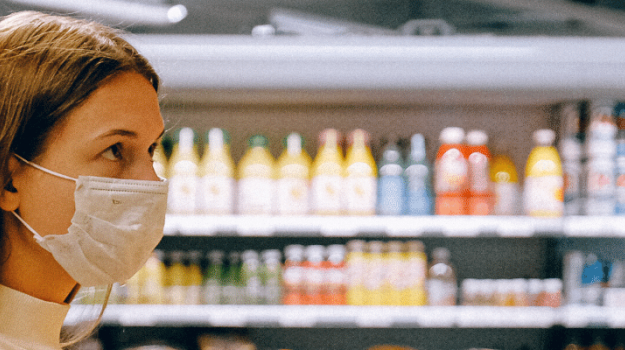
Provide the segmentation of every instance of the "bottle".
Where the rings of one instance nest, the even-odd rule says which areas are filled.
[[[582,214],[582,198],[586,195],[582,193],[582,145],[579,139],[575,134],[567,137],[560,142],[560,153],[562,156],[562,162],[564,185],[564,214],[569,216]]]
[[[285,261],[283,273],[283,284],[284,288],[283,300],[283,304],[288,305],[299,305],[304,304],[303,296],[304,290],[303,285],[304,271],[302,266],[304,257],[304,247],[301,245],[294,244],[296,245],[290,245],[285,248]]]
[[[346,250],[344,245],[335,244],[327,247],[327,259],[324,265],[324,278],[325,292],[323,296],[324,299],[323,304],[330,305],[346,305],[346,271],[345,258]]]
[[[206,304],[220,304],[222,299],[222,282],[223,266],[224,252],[219,250],[212,250],[207,255],[207,259],[209,263],[204,277],[203,286],[203,302]]]
[[[519,205],[520,201],[519,194],[519,187],[517,171],[513,162],[507,154],[498,154],[493,157],[490,170],[490,180],[493,185],[495,201],[493,209],[493,214],[498,215],[517,215],[519,212]]]
[[[382,153],[381,159],[379,163],[379,167],[377,210],[377,215],[400,215],[404,213],[405,193],[405,181],[403,176],[404,170],[400,149],[393,140],[387,144]]]
[[[372,241],[367,244],[367,247],[365,256],[366,258],[366,274],[364,283],[365,289],[365,305],[384,305],[384,284],[386,275],[385,271],[385,244],[380,241]]]
[[[356,129],[349,134],[348,141],[348,149],[346,153],[344,179],[345,212],[349,215],[374,215],[376,207],[377,181],[377,168],[369,146],[369,134],[365,131],[361,129]]]
[[[492,213],[493,201],[493,194],[491,188],[489,176],[489,170],[491,155],[487,146],[488,138],[486,132],[479,130],[472,130],[467,133],[466,139],[468,144],[467,151],[469,182],[468,180],[469,194],[467,212],[468,215],[489,215]]]
[[[305,250],[306,261],[302,264],[304,281],[304,304],[311,305],[319,305],[323,304],[324,284],[324,272],[325,248],[320,245],[309,245]]]
[[[224,215],[233,214],[234,210],[235,170],[235,165],[230,153],[230,149],[229,145],[230,139],[228,132],[222,129],[216,128],[212,128],[207,133],[207,143],[200,164],[200,180],[198,202],[198,209],[201,214],[216,215]]]
[[[557,151],[552,145],[555,139],[555,132],[548,129],[542,129],[534,132],[533,136],[536,145],[532,150],[528,158],[525,170],[524,202],[525,212],[527,215],[540,217],[559,217],[563,215],[563,179],[561,163],[559,155]]]
[[[404,271],[406,272],[405,285],[399,287],[403,290],[402,301],[402,305],[417,306],[422,306],[427,304],[427,292],[426,288],[427,270],[427,258],[424,245],[421,241],[410,241],[406,243],[406,263]]]
[[[387,251],[384,264],[385,266],[385,278],[383,278],[383,295],[384,305],[392,305],[397,306],[402,305],[402,298],[405,287],[405,283],[402,281],[405,277],[404,269],[406,265],[406,259],[405,254],[403,251],[404,243],[397,241],[392,241],[387,243]]]
[[[367,277],[367,261],[365,255],[365,251],[366,243],[361,240],[352,240],[347,243],[348,252],[346,258],[348,288],[347,289],[347,304],[361,306],[366,304],[365,280]]]
[[[187,127],[178,130],[174,135],[174,144],[172,154],[169,163],[169,168],[167,172],[169,176],[169,184],[168,209],[170,213],[179,214],[194,214],[196,209],[196,197],[198,189],[198,167],[199,159],[196,147],[196,136],[194,130]]]
[[[566,304],[578,304],[582,302],[582,275],[584,270],[586,255],[580,251],[570,251],[565,254],[563,264],[563,280],[564,290],[566,297]]]
[[[261,253],[262,260],[261,269],[261,279],[263,291],[263,303],[270,305],[279,305],[282,301],[282,276],[281,255],[280,250],[274,249],[266,250]]]
[[[596,335],[593,344],[587,349],[590,350],[610,350],[610,349],[604,342],[601,335]]]
[[[405,214],[410,215],[431,215],[433,211],[433,203],[431,183],[431,167],[427,160],[426,153],[425,139],[422,134],[415,134],[411,137],[410,144],[410,151],[404,173],[404,177],[406,185],[406,193]]]
[[[596,255],[592,253],[587,255],[581,278],[582,282],[581,294],[583,303],[591,305],[600,305],[602,300],[602,288],[601,284],[604,276],[603,269],[603,265]]]
[[[615,108],[615,114],[618,130],[616,139],[617,149],[615,164],[615,214],[620,215],[625,215],[625,103],[619,103]]]
[[[242,260],[241,273],[241,280],[244,290],[244,303],[247,304],[257,305],[262,303],[263,289],[261,278],[259,254],[253,250],[245,250],[241,256]]]
[[[243,304],[245,291],[242,284],[241,277],[241,256],[239,252],[230,252],[228,256],[228,265],[224,275],[222,292],[223,292],[222,299],[224,304],[232,305],[237,304]]]
[[[186,298],[186,270],[183,259],[184,253],[181,251],[172,251],[170,254],[170,263],[167,269],[167,283],[168,287],[167,290],[167,299],[169,304],[180,305],[185,304]]]
[[[285,149],[278,159],[277,200],[277,213],[280,215],[304,215],[309,213],[309,198],[310,176],[311,159],[303,148],[304,142],[302,137],[296,133],[291,133],[284,139]]]
[[[311,193],[312,213],[319,215],[339,215],[342,209],[341,200],[343,184],[343,168],[344,162],[341,149],[339,144],[340,136],[339,132],[333,129],[325,129],[319,136],[320,147],[312,165],[311,172]]]
[[[275,162],[268,149],[268,139],[262,135],[254,135],[248,139],[249,147],[239,163],[238,168],[238,210],[239,214],[248,215],[272,215],[274,211],[275,181],[274,182],[275,169]]]
[[[191,251],[187,253],[187,260],[185,276],[185,286],[186,291],[185,304],[190,305],[194,305],[201,304],[202,294],[202,284],[201,257],[202,253],[199,251]]]
[[[448,249],[444,248],[436,248],[432,253],[432,261],[428,269],[428,279],[427,283],[428,299],[429,305],[436,306],[452,306],[456,304],[457,292],[457,283],[455,271],[450,262],[450,253]]]
[[[436,196],[435,205],[435,211],[437,215],[464,215],[468,212],[466,202],[468,187],[468,173],[467,150],[465,145],[463,144],[465,135],[463,129],[456,127],[449,127],[442,130],[440,137],[441,146],[439,148],[435,164],[434,182]]]

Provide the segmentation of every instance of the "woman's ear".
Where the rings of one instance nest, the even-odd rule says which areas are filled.
[[[18,189],[14,186],[13,182],[13,178],[11,178],[5,187],[0,190],[0,208],[5,211],[12,211],[16,210],[19,206],[20,201],[19,198],[19,193]],[[16,171],[20,166],[19,161],[14,157],[9,158],[9,171],[12,177],[16,172]]]

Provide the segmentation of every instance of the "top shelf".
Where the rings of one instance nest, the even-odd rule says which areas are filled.
[[[324,91],[373,91],[412,92],[406,99],[418,98],[418,92],[426,93],[426,100],[435,99],[436,92],[487,92],[497,95],[499,100],[509,100],[519,96],[530,96],[530,100],[544,102],[567,99],[606,98],[622,98],[625,94],[625,38],[529,37],[460,36],[440,37],[281,37],[260,38],[240,35],[221,36],[215,35],[134,35],[128,38],[155,66],[167,91],[165,99],[176,99],[177,93],[195,91],[194,99],[211,98],[207,91],[305,91],[312,94]]]
[[[604,217],[576,216],[554,219],[546,219],[517,216],[506,217],[500,216],[372,216],[368,217],[350,216],[244,216],[240,215],[220,216],[196,216],[168,215],[165,224],[164,235],[175,236],[257,236],[261,237],[284,236],[355,237],[359,236],[370,237],[531,237],[539,236],[556,237],[625,237],[625,216],[608,216]]]

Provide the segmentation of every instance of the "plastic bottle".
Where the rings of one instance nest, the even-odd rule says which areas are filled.
[[[309,245],[305,250],[306,261],[302,265],[303,269],[304,283],[304,304],[311,305],[319,305],[323,304],[324,284],[324,272],[325,248],[320,245]]]
[[[356,129],[349,134],[348,139],[348,148],[346,154],[344,178],[344,184],[345,212],[349,215],[374,215],[376,207],[377,183],[377,168],[369,146],[369,134],[365,131],[361,129]]]
[[[271,250],[266,250],[261,253],[262,260],[261,271],[261,278],[264,295],[263,293],[264,304],[273,305],[281,304],[282,300],[282,279],[281,252],[276,249],[269,249]]]
[[[619,103],[615,108],[615,115],[618,129],[616,141],[617,147],[617,151],[615,165],[615,214],[620,215],[625,215],[625,103]]]
[[[490,178],[493,185],[495,201],[493,208],[493,214],[498,215],[517,215],[519,212],[519,206],[520,202],[518,176],[515,166],[513,162],[507,154],[498,154],[493,157],[490,169]]]
[[[455,271],[450,261],[450,253],[448,249],[444,248],[435,248],[432,254],[432,261],[428,269],[428,279],[427,283],[428,299],[429,305],[436,306],[452,306],[456,304],[457,292],[457,283]]]
[[[234,213],[235,167],[234,162],[231,156],[229,144],[230,140],[228,132],[222,129],[216,128],[212,128],[207,133],[207,143],[201,160],[199,169],[200,175],[200,181],[198,201],[198,208],[200,213],[214,215],[225,215]]]
[[[274,213],[275,191],[275,161],[268,149],[268,139],[262,135],[254,135],[248,139],[249,147],[239,163],[238,168],[238,210],[239,214],[248,215],[270,215]]]
[[[346,305],[346,291],[347,287],[345,258],[346,250],[344,245],[335,245],[327,246],[327,259],[324,265],[324,283],[326,287],[325,290],[323,303],[327,305]]]
[[[311,159],[303,149],[304,142],[302,136],[296,133],[291,133],[284,139],[285,149],[278,159],[277,192],[277,213],[281,215],[304,215],[309,213],[309,198],[310,176]]]
[[[190,305],[196,305],[201,303],[202,297],[202,280],[203,280],[201,268],[201,252],[197,251],[191,251],[187,253],[187,263],[185,267],[185,290],[186,288],[185,304]]]
[[[428,266],[427,265],[427,258],[424,245],[421,241],[410,241],[406,243],[406,266],[404,270],[407,275],[405,279],[405,284],[401,289],[403,290],[402,301],[402,305],[417,306],[422,306],[427,304],[427,296],[426,283]]]
[[[245,291],[244,293],[245,297],[244,298],[245,304],[262,304],[263,288],[261,279],[259,253],[253,250],[245,250],[241,256],[242,260],[241,273],[241,281]]]
[[[206,304],[220,304],[222,299],[222,284],[223,266],[224,252],[219,250],[212,250],[207,255],[207,259],[209,263],[206,272],[203,283],[203,302]]]
[[[398,241],[392,241],[387,243],[387,252],[385,256],[385,275],[383,288],[384,300],[384,305],[402,305],[402,296],[405,288],[405,284],[403,280],[405,277],[406,255],[403,250],[404,244]]]
[[[431,183],[431,167],[426,156],[426,150],[425,139],[422,134],[415,134],[411,137],[410,144],[410,151],[404,172],[404,177],[406,185],[406,193],[405,214],[410,215],[431,215],[433,211],[433,203]]]
[[[304,303],[303,296],[304,290],[303,285],[304,271],[302,266],[304,257],[304,247],[301,245],[290,245],[285,248],[285,261],[283,273],[283,284],[284,288],[283,300],[283,304],[288,305],[299,305]]]
[[[587,255],[581,278],[582,282],[582,287],[581,291],[582,301],[587,304],[599,306],[601,304],[602,290],[601,283],[603,279],[603,266],[596,255],[591,253]]]
[[[170,254],[170,264],[167,270],[167,278],[168,282],[167,299],[169,304],[181,305],[186,303],[186,270],[183,259],[184,252],[180,251],[172,251]]]
[[[563,179],[561,163],[559,155],[556,149],[552,145],[555,139],[555,134],[552,130],[546,129],[542,129],[534,132],[534,140],[536,145],[532,150],[528,158],[525,170],[524,203],[525,211],[526,215],[541,217],[559,217],[563,215]]]
[[[582,206],[584,194],[582,194],[583,185],[582,182],[582,144],[576,135],[572,135],[567,137],[560,142],[560,153],[562,156],[562,162],[564,185],[564,214],[568,216],[573,215],[580,215],[582,212]]]
[[[468,187],[468,174],[467,147],[463,144],[465,135],[463,129],[455,127],[449,127],[442,130],[440,137],[440,145],[435,163],[434,184],[436,196],[435,203],[435,211],[437,215],[464,215],[467,213],[466,202]]]
[[[384,296],[384,284],[386,275],[385,264],[385,244],[380,241],[372,241],[367,244],[366,256],[367,271],[364,283],[365,287],[365,291],[366,305],[385,305]]]
[[[168,176],[169,174],[169,185],[168,206],[169,212],[176,214],[194,214],[196,209],[196,197],[198,190],[198,167],[199,159],[196,147],[196,136],[193,129],[186,127],[178,130],[174,135],[174,144],[172,154],[169,163]]]
[[[343,170],[344,162],[341,149],[339,144],[340,136],[339,132],[333,129],[325,129],[319,136],[319,140],[320,146],[311,168],[311,193],[312,213],[319,215],[340,215],[342,209],[341,200],[343,185]]]
[[[404,213],[405,193],[405,181],[403,175],[404,169],[400,150],[395,141],[391,141],[384,148],[381,159],[379,163],[379,167],[377,210],[377,215],[400,215]]]
[[[241,256],[239,252],[230,252],[228,256],[228,265],[225,272],[223,282],[223,297],[222,299],[224,304],[243,304],[245,292],[242,285],[241,274]]]
[[[486,132],[479,130],[473,130],[468,132],[466,138],[468,146],[467,151],[469,182],[468,180],[469,194],[467,212],[468,215],[488,215],[492,213],[493,201],[493,196],[492,189],[490,184],[489,171],[491,156],[490,152],[487,146],[488,138]]]
[[[164,258],[164,253],[159,250],[155,250],[144,266],[143,268],[145,275],[142,285],[141,296],[141,303],[152,304],[160,304],[164,303],[164,292],[165,266],[163,262]]]
[[[356,305],[360,306],[366,304],[365,280],[367,277],[367,261],[365,255],[365,251],[366,243],[361,240],[352,240],[347,243],[348,252],[346,258],[347,272],[348,276],[347,303],[349,305]]]

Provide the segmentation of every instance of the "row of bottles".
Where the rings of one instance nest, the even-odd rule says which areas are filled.
[[[548,279],[544,280],[538,279],[508,279],[492,280],[464,279],[461,285],[461,301],[462,305],[473,306],[507,306],[524,307],[528,306],[545,307],[559,307],[562,303],[562,294],[563,284],[561,279]]]
[[[602,305],[612,307],[620,307],[625,306],[625,261],[616,259],[614,260],[600,259],[596,253],[586,253],[579,251],[568,251],[564,257],[563,276],[567,303],[572,304]]]

